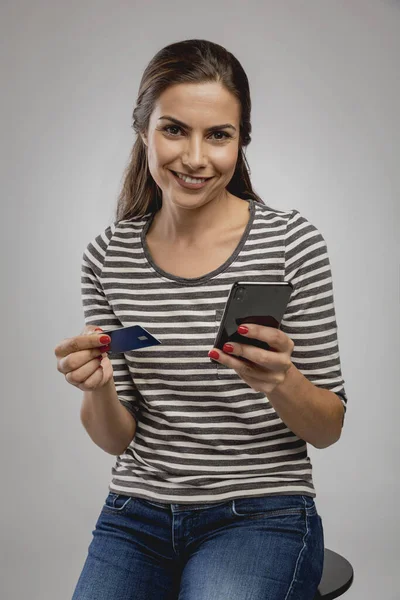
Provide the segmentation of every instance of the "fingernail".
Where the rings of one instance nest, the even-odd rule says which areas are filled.
[[[109,344],[111,342],[111,338],[108,336],[104,336],[100,337],[100,342],[103,344]]]
[[[108,352],[110,349],[109,345],[105,346],[103,346],[98,349],[103,353],[104,352]]]
[[[95,331],[104,331],[100,328],[95,328],[94,332]]]
[[[232,353],[234,351],[234,347],[230,344],[226,343],[223,347],[223,351],[227,353]]]
[[[248,333],[249,330],[248,329],[246,326],[240,325],[242,326],[239,326],[237,331],[238,333],[243,335]]]
[[[212,350],[208,352],[208,356],[211,358],[215,359],[219,359],[219,353],[217,351],[213,350]]]

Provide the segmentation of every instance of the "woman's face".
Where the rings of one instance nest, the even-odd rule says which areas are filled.
[[[237,160],[239,147],[240,102],[219,83],[209,82],[198,84],[180,84],[169,87],[159,98],[150,117],[147,135],[142,134],[142,138],[147,147],[148,161],[150,173],[162,192],[163,201],[187,208],[197,208],[225,194],[224,190],[233,176]],[[182,187],[175,173],[208,179],[205,184],[194,190]]]

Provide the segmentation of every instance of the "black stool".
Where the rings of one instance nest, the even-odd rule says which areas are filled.
[[[348,590],[352,584],[354,575],[352,566],[344,557],[330,550],[325,548],[324,553],[324,564],[322,577],[316,594],[313,600],[331,600],[340,596]]]

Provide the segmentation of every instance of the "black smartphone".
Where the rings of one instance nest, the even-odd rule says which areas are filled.
[[[294,287],[290,282],[235,282],[232,286],[225,307],[215,341],[214,347],[222,350],[225,343],[231,341],[255,346],[267,350],[271,347],[267,343],[240,335],[236,329],[243,324],[258,324],[269,327],[279,328]]]

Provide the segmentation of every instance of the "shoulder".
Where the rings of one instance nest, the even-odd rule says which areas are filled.
[[[102,264],[109,244],[115,232],[116,228],[116,223],[114,222],[109,225],[109,226],[94,237],[88,242],[84,250],[83,255],[84,259],[91,264]]]
[[[327,272],[330,268],[330,263],[326,241],[321,232],[311,221],[297,210],[292,210],[286,226],[284,255],[285,257],[285,271],[288,276],[293,276],[301,270],[302,273],[314,274]]]
[[[316,240],[317,237],[321,242],[323,238],[321,233],[313,223],[296,209],[279,210],[268,206],[259,202],[255,202],[255,222],[258,228],[263,225],[268,226],[276,231],[276,235],[280,235],[286,246],[296,242],[307,243],[307,240]]]
[[[302,214],[298,210],[293,208],[285,210],[284,209],[280,210],[273,208],[259,202],[255,202],[255,210],[257,218],[276,222],[285,226],[287,233],[291,234],[297,231],[301,232],[304,230],[317,232],[318,231],[317,227]]]
[[[150,213],[141,217],[135,217],[128,220],[114,221],[98,234],[89,241],[84,250],[84,257],[88,260],[95,259],[99,262],[103,263],[108,249],[110,245],[115,242],[121,241],[125,238],[131,238],[132,236],[139,235],[142,229],[150,215]]]
[[[312,247],[316,250],[319,248],[326,250],[326,242],[320,230],[306,217],[296,209],[293,209],[287,221],[285,240],[286,253],[296,248],[298,253],[300,250]]]
[[[256,207],[255,220],[257,229],[268,226],[273,232],[274,237],[278,236],[281,240],[282,248],[284,252],[286,267],[289,268],[293,263],[297,264],[303,260],[313,259],[318,260],[327,260],[327,247],[326,242],[320,230],[303,214],[298,209],[278,210],[259,203],[255,203]]]
[[[259,221],[267,221],[271,223],[281,224],[285,225],[290,218],[293,212],[293,209],[284,210],[280,210],[271,207],[263,203],[254,201],[255,213],[255,218]]]
[[[150,212],[142,216],[133,217],[129,219],[113,222],[113,232],[112,236],[115,238],[118,238],[122,240],[125,238],[135,236],[140,236],[141,233],[148,220],[153,214]]]

